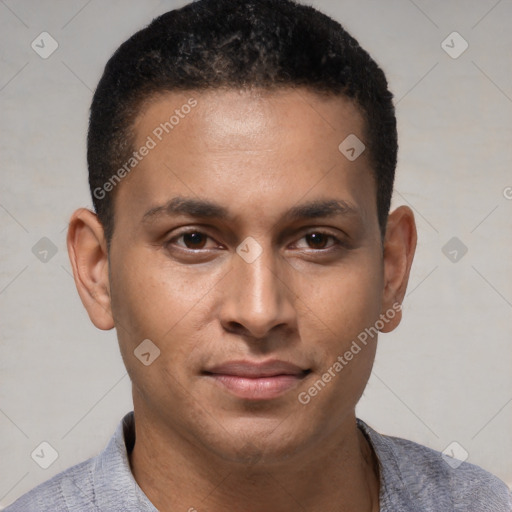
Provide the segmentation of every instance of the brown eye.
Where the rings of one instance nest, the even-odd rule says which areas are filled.
[[[341,245],[339,240],[334,236],[328,233],[320,232],[311,232],[303,236],[301,239],[306,241],[308,247],[298,247],[301,248],[307,248],[317,250],[326,250],[331,248],[337,245]],[[329,239],[333,240],[335,244],[327,245]]]
[[[317,249],[324,249],[328,238],[333,238],[323,233],[311,233],[305,236],[305,237],[308,242],[312,245],[312,248]]]
[[[205,248],[207,241],[210,237],[204,233],[197,231],[189,231],[191,232],[186,232],[173,238],[167,242],[167,246],[174,244],[179,247],[188,249],[193,250],[200,250]],[[182,243],[178,243],[176,242],[182,239]]]
[[[186,233],[182,235],[184,242],[187,246],[187,248],[195,249],[199,249],[203,248],[203,247],[206,242],[207,236],[202,233],[198,232],[192,232],[190,233]]]

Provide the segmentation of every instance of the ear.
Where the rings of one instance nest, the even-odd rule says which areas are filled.
[[[417,243],[417,232],[413,211],[407,206],[400,206],[388,216],[384,246],[383,260],[384,268],[384,284],[381,316],[385,322],[381,332],[389,332],[393,330],[399,325],[402,316],[401,307],[405,294],[409,278],[410,271]],[[393,318],[385,313],[394,311]]]
[[[114,323],[111,309],[107,245],[103,228],[96,215],[88,209],[82,208],[73,213],[69,224],[67,238],[67,246],[76,286],[82,302],[86,309],[91,320],[96,327],[103,330],[109,330],[114,327]]]

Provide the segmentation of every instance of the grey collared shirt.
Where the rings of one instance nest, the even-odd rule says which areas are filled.
[[[359,418],[356,423],[370,442],[379,460],[381,477],[380,490],[380,512],[512,512],[512,495],[504,482],[477,466],[464,462],[457,467],[452,461],[444,459],[441,453],[408,440],[379,434]],[[7,508],[4,512],[158,512],[137,484],[130,470],[128,454],[134,447],[135,438],[133,410],[124,417],[107,446],[99,455],[66,470],[28,492]]]

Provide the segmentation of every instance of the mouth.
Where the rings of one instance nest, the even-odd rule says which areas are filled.
[[[232,361],[208,369],[202,372],[204,376],[212,380],[225,391],[239,398],[250,400],[268,400],[279,397],[297,386],[312,370],[304,369],[296,365],[283,361],[273,360],[268,362]]]

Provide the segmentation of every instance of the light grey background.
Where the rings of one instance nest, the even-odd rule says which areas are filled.
[[[396,97],[400,147],[394,205],[409,204],[416,212],[419,240],[401,325],[395,332],[381,336],[374,371],[357,413],[379,432],[408,438],[442,451],[455,440],[469,453],[468,461],[480,465],[512,485],[512,241],[512,129],[512,2],[508,0],[415,0],[318,0],[311,3],[339,20],[384,68]],[[80,302],[70,272],[65,243],[67,221],[75,207],[90,206],[85,158],[87,118],[92,93],[107,59],[122,41],[161,13],[186,2],[97,0],[50,1],[0,0],[0,149],[0,222],[2,233],[0,248],[0,501],[4,506],[40,482],[102,449],[124,413],[132,409],[129,381],[121,360],[114,331],[106,333],[93,328]],[[42,59],[30,46],[43,30],[50,33],[60,46],[48,59]],[[30,454],[44,440],[58,451],[58,458],[47,470],[39,467]],[[440,44],[456,30],[470,46],[459,58],[449,57]],[[44,236],[57,247],[57,253],[45,263],[36,258],[31,248]],[[453,236],[468,248],[465,255],[456,247],[458,261],[452,262],[441,250]],[[450,38],[446,42],[457,52],[462,41]]]

